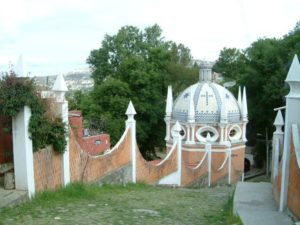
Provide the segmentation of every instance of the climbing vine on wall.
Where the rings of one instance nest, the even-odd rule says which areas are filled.
[[[52,145],[55,152],[62,153],[65,151],[66,141],[65,137],[67,132],[65,128],[65,125],[60,118],[56,118],[47,111],[47,101],[41,98],[38,92],[37,87],[32,79],[28,78],[22,78],[16,77],[14,73],[11,72],[0,79],[0,114],[6,116],[15,117],[25,105],[26,106],[30,107],[32,113],[29,124],[29,130],[33,144],[33,150],[36,151],[49,145]]]

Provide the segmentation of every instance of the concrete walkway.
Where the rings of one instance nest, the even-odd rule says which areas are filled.
[[[276,207],[272,192],[272,184],[264,182],[257,183],[251,182],[239,182],[236,187],[234,198],[233,209],[234,213],[238,215],[241,219],[244,225],[292,225],[294,224],[289,216],[286,214],[278,211]]]
[[[1,208],[18,204],[22,202],[27,200],[28,198],[27,191],[8,190],[3,189],[3,188],[4,187],[0,186],[0,208]]]

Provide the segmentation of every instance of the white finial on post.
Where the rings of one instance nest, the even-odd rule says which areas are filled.
[[[125,114],[126,114],[128,118],[127,121],[135,121],[134,119],[134,115],[136,115],[136,112],[134,107],[132,103],[132,101],[130,101]]]
[[[22,54],[21,53],[15,66],[14,72],[15,71],[17,77],[28,77],[29,73],[23,58]]]
[[[294,56],[294,57],[290,68],[286,79],[285,81],[290,85],[290,91],[287,97],[295,97],[299,98],[300,96],[300,87],[299,89],[300,83],[300,66],[299,61],[297,55]]]
[[[52,90],[56,95],[57,100],[58,102],[62,102],[65,101],[65,94],[68,90],[66,83],[62,74],[59,74],[56,79],[54,84],[52,88]]]
[[[275,120],[273,124],[275,125],[276,129],[275,133],[276,132],[282,132],[282,127],[284,124],[284,120],[282,115],[281,110],[278,110]]]
[[[173,133],[174,135],[172,136],[176,137],[179,137],[180,135],[181,127],[178,121],[179,120],[177,120],[173,129]]]
[[[167,118],[171,118],[173,103],[172,88],[172,87],[170,84],[168,87],[167,97],[166,108],[166,116]]]

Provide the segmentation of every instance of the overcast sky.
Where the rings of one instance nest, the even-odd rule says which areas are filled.
[[[9,61],[15,64],[21,53],[28,68],[35,75],[55,74],[60,72],[64,72],[88,66],[84,63],[91,50],[99,48],[105,34],[114,35],[122,25],[133,25],[142,29],[156,23],[163,29],[163,36],[168,40],[172,40],[178,43],[182,43],[191,49],[192,54],[195,59],[217,60],[221,48],[226,47],[246,48],[259,37],[281,37],[294,28],[296,22],[300,20],[300,0],[294,0],[183,0],[76,0],[7,0],[1,2],[0,15],[0,71],[6,70]]]

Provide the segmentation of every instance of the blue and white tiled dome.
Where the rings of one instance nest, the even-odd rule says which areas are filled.
[[[194,108],[195,120],[196,123],[219,123],[221,118],[221,110],[222,104],[225,104],[226,109],[228,118],[228,122],[236,122],[241,121],[241,110],[239,105],[236,99],[230,91],[223,87],[213,82],[208,82],[202,79],[202,81],[190,86],[181,93],[177,98],[174,103],[172,113],[172,119],[177,120],[180,122],[187,122],[191,103],[194,104]],[[189,100],[192,96],[193,101]]]

